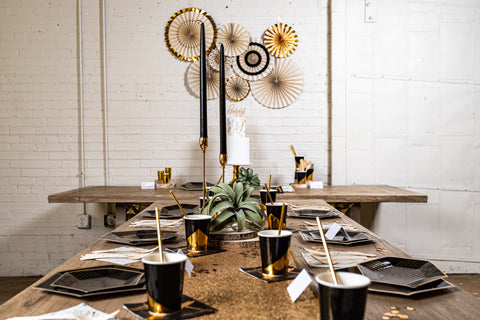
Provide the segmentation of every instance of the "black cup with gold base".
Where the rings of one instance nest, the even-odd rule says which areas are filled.
[[[266,210],[266,203],[270,203],[270,197],[268,197],[268,193],[266,189],[261,189],[259,190],[260,194],[260,197],[263,209],[264,210]],[[276,200],[277,190],[271,188],[269,192],[273,202],[277,201]]]
[[[198,214],[199,215],[189,215],[184,218],[185,222],[185,233],[187,245],[187,250],[190,252],[200,252],[207,251],[208,247],[208,241],[211,216]]]
[[[183,286],[185,263],[187,258],[184,254],[164,253],[165,260],[162,263],[158,253],[153,253],[143,258],[142,261],[144,265],[148,303],[148,309],[151,314],[160,316],[175,313],[181,310]]]
[[[288,256],[292,233],[290,231],[282,230],[279,236],[278,230],[263,230],[258,232],[260,244],[262,267],[262,273],[267,277],[283,277],[287,275],[288,271]]]

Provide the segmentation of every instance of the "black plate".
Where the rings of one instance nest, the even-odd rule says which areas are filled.
[[[50,284],[52,287],[60,287],[80,291],[86,293],[94,292],[109,289],[114,289],[137,286],[144,275],[144,272],[133,270],[126,270],[122,268],[114,267],[107,267],[105,268],[99,268],[92,270],[78,270],[65,272],[64,274]]]
[[[202,191],[203,189],[203,182],[187,182],[189,183],[182,184],[180,187],[185,190],[192,191]],[[213,184],[207,182],[207,187],[215,186]]]
[[[55,274],[39,284],[33,287],[35,289],[71,296],[82,298],[100,295],[108,294],[121,293],[125,293],[139,291],[146,291],[145,277],[142,277],[136,286],[124,287],[118,287],[114,289],[106,289],[93,292],[86,293],[81,291],[59,287],[55,287],[51,285],[54,282],[64,274],[67,272],[81,270],[94,270],[100,268],[112,267],[121,268],[126,270],[130,270],[141,271],[141,270],[133,268],[122,266],[110,266],[105,266],[88,268],[71,270],[62,271]]]
[[[317,209],[293,209],[291,212],[291,216],[295,217],[308,218],[314,218],[318,217],[323,218],[333,218],[338,217],[338,213],[336,211]]]
[[[114,232],[110,232],[106,234],[99,239],[105,240],[117,243],[133,245],[141,245],[154,244],[158,243],[157,234],[156,229],[140,229],[142,230],[137,230]],[[166,243],[173,242],[176,238],[179,232],[172,231],[162,231],[162,242]]]
[[[358,266],[360,271],[374,282],[383,283],[392,285],[403,286],[411,288],[416,288],[425,284],[445,278],[448,276],[429,261],[395,257],[384,257],[382,258],[376,259],[361,263]]]
[[[351,238],[351,241],[344,238],[343,234],[338,234],[331,240],[326,239],[328,244],[351,245],[356,244],[360,244],[374,240],[369,234],[365,232],[353,231],[347,231]],[[321,237],[318,231],[314,230],[309,231],[299,231],[299,233],[305,241],[322,243]],[[328,230],[324,230],[325,234]]]
[[[162,219],[175,219],[182,218],[183,214],[181,210],[179,209],[178,205],[172,205],[163,207],[162,208],[159,212],[159,217]],[[191,204],[185,204],[181,203],[182,208],[183,208],[187,215],[189,214],[193,214],[199,207],[199,205]],[[155,218],[156,216],[155,210],[148,210],[141,214],[145,217]]]
[[[455,286],[447,280],[443,279],[439,280],[433,281],[417,287],[418,288],[412,288],[404,286],[400,286],[382,283],[372,282],[369,286],[368,290],[372,292],[384,293],[389,294],[405,296],[412,296],[417,294],[431,292],[451,288]],[[362,274],[357,266],[354,266],[346,268],[338,269],[335,271],[342,271],[351,272],[355,273]]]

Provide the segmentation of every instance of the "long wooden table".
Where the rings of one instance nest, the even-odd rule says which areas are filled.
[[[195,267],[193,275],[185,277],[184,294],[217,309],[216,313],[202,317],[202,319],[316,319],[319,313],[318,299],[311,288],[307,289],[294,304],[290,300],[286,288],[291,281],[272,283],[264,283],[239,271],[240,267],[257,267],[261,264],[259,248],[235,248],[219,253],[200,257],[190,258]],[[409,315],[409,319],[477,319],[480,312],[480,302],[471,294],[456,287],[450,289],[407,297],[372,293],[368,294],[365,319],[379,319],[394,306],[399,308],[400,313]],[[33,288],[34,284],[0,306],[0,319],[16,316],[38,315],[63,309],[84,302],[104,312],[112,312],[121,308],[124,303],[145,302],[146,293],[124,295],[120,294],[87,299],[80,299],[41,291]],[[362,231],[369,232],[378,239],[371,243],[349,247],[330,245],[330,249],[335,251],[352,250],[375,254],[379,257],[386,256],[408,257],[405,253],[381,239],[342,213],[339,218],[324,220],[326,222],[336,222],[350,224]],[[63,264],[53,270],[37,283],[59,271],[108,264],[100,261],[81,261],[79,256],[95,250],[115,248],[122,245],[99,240]],[[303,248],[320,248],[319,244],[304,242],[297,232],[292,237],[291,251],[293,258],[291,264],[306,269],[314,275],[328,270],[325,268],[309,268],[301,255]],[[304,229],[304,219],[288,217],[287,227],[294,229]],[[323,200],[301,200],[295,199],[288,203],[300,205],[327,205]],[[178,229],[180,242],[167,246],[173,249],[185,246],[183,225]],[[126,311],[122,309],[117,316],[123,319],[132,320],[136,318]],[[151,205],[149,209],[163,206],[172,202],[158,201]],[[129,230],[130,219],[116,230]],[[406,306],[416,308],[412,311],[406,310]],[[141,262],[132,265],[141,268]],[[140,214],[131,219],[141,219]]]
[[[427,196],[411,191],[386,185],[351,185],[345,186],[337,185],[331,186],[327,185],[322,189],[297,188],[294,193],[283,193],[281,198],[286,200],[293,199],[320,199],[330,202],[357,202],[361,203],[372,202],[406,202],[427,203]],[[48,200],[51,203],[121,203],[144,202],[152,202],[171,198],[168,189],[147,190],[143,190],[138,186],[89,186],[49,195]],[[174,191],[179,198],[196,197],[200,196],[202,192],[186,191],[176,187]]]

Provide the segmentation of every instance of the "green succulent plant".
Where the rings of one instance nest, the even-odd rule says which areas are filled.
[[[261,208],[261,202],[257,199],[250,196],[254,188],[248,185],[244,185],[240,182],[234,182],[233,186],[223,183],[213,187],[209,190],[214,194],[208,200],[201,213],[213,216],[210,227],[210,231],[215,232],[230,227],[235,231],[240,231],[244,229],[257,230],[264,228],[265,216]]]
[[[260,187],[260,180],[257,174],[254,174],[254,173],[253,169],[249,168],[240,167],[236,181],[240,182],[244,185],[248,185],[254,187]]]

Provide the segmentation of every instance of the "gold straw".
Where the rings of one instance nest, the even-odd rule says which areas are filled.
[[[274,203],[272,198],[270,194],[270,189],[266,183],[265,184],[265,188],[267,191],[267,195],[272,205]]]
[[[289,148],[295,157],[296,157],[296,153],[294,148],[293,145],[289,145]]]
[[[318,217],[316,217],[317,223],[322,240],[322,241],[324,248],[325,253],[328,263],[331,274],[332,279],[335,285],[338,285],[339,282],[333,266],[333,264],[328,247],[323,230],[321,222],[321,219]]]
[[[278,236],[280,236],[281,235],[282,225],[284,219],[285,209],[285,203],[283,203],[282,206],[280,219],[278,231]]]
[[[269,184],[269,188],[271,188],[272,180],[272,175],[270,174]]]
[[[159,212],[158,207],[155,207],[156,220],[157,232],[158,243],[159,253],[160,262],[162,263],[164,262],[163,249],[161,237],[161,230],[160,225]]]
[[[189,218],[188,217],[183,208],[171,190],[170,189],[170,193],[173,198],[175,201],[177,205],[185,217],[185,218]]]

